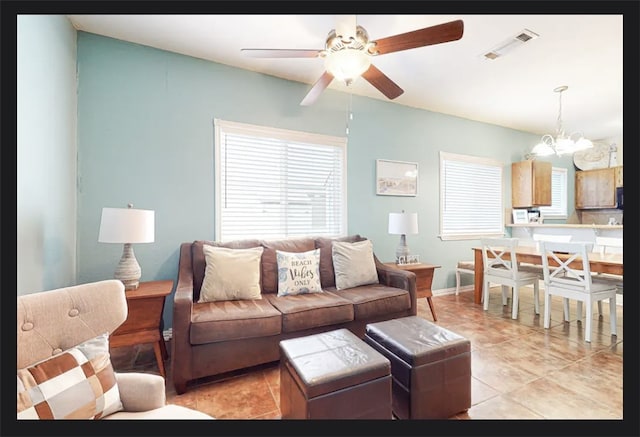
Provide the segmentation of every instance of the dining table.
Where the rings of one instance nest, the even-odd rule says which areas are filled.
[[[588,254],[590,268],[591,272],[605,273],[619,275],[623,276],[623,254],[619,253],[600,253],[592,252]],[[482,294],[484,265],[483,262],[482,247],[473,247],[475,264],[474,275],[474,302],[480,305]],[[535,246],[519,246],[516,250],[516,261],[519,263],[526,263],[538,265],[542,265],[542,255]],[[581,261],[575,261],[570,264],[572,267],[581,268]],[[549,264],[553,266],[559,265],[549,257]],[[564,255],[558,253],[558,258],[562,260]]]

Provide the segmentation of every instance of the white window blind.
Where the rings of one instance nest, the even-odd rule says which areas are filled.
[[[216,239],[220,241],[251,238],[272,239],[311,235],[338,236],[346,233],[346,138],[328,136],[231,122],[215,119]]]
[[[440,238],[444,240],[467,239],[476,239],[482,236],[504,236],[503,183],[503,164],[499,161],[471,156],[440,152]]]
[[[552,205],[549,207],[540,207],[539,209],[543,218],[565,219],[568,217],[567,206],[567,168],[558,168],[552,167]]]

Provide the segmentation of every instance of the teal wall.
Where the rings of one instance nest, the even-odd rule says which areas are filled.
[[[17,260],[17,294],[21,295],[76,284],[76,133],[77,111],[76,86],[76,31],[65,16],[19,15],[17,19]]]
[[[298,105],[310,86],[194,58],[86,33],[78,32],[78,153],[79,171],[78,206],[78,282],[111,278],[122,251],[121,245],[97,243],[101,207],[123,207],[130,202],[136,207],[156,210],[156,239],[154,243],[135,245],[135,252],[142,269],[142,280],[177,279],[179,243],[202,239],[214,239],[213,118],[333,135],[344,135],[349,94],[327,90],[316,104],[306,108]],[[373,240],[376,254],[383,260],[393,260],[399,236],[387,234],[388,213],[403,210],[418,212],[420,234],[408,237],[409,246],[423,261],[441,265],[434,278],[434,289],[453,287],[455,261],[471,256],[472,241],[441,241],[437,236],[439,228],[439,150],[499,159],[505,163],[505,182],[510,180],[510,163],[521,159],[538,139],[536,135],[353,95],[348,141],[348,232],[362,234]],[[375,196],[375,159],[413,161],[419,163],[419,195],[415,197]],[[171,326],[170,298],[164,314],[166,326]],[[505,184],[505,207],[510,206],[510,184]]]
[[[332,135],[344,135],[349,94],[327,90],[311,108],[298,105],[310,86],[194,58],[83,32],[77,32],[77,174],[70,168],[71,177],[78,185],[53,185],[63,197],[77,198],[77,214],[69,214],[64,218],[78,236],[60,233],[60,238],[70,247],[69,262],[77,260],[75,284],[111,278],[122,251],[121,245],[98,243],[97,238],[102,207],[123,207],[127,204],[156,211],[156,237],[154,243],[135,245],[135,252],[142,269],[142,280],[177,279],[179,244],[199,239],[214,239],[213,118]],[[423,261],[441,265],[434,278],[434,290],[454,287],[454,262],[471,256],[471,248],[477,241],[441,241],[437,236],[439,228],[438,151],[444,151],[498,159],[505,163],[505,208],[510,206],[510,162],[521,160],[539,136],[514,130],[403,106],[380,100],[353,96],[351,105],[354,117],[350,124],[348,140],[348,232],[365,235],[373,241],[376,254],[383,260],[393,259],[399,236],[386,234],[388,213],[405,210],[419,213],[420,234],[407,237],[412,252],[420,255]],[[413,161],[419,163],[419,193],[417,197],[375,196],[375,159]],[[57,142],[50,146],[65,158],[68,166],[76,162],[74,153],[64,154],[67,145]],[[165,327],[172,326],[171,296],[165,308]],[[41,183],[39,195],[45,197],[51,185]],[[68,51],[75,52],[74,41],[62,41]],[[68,99],[75,95],[75,88],[63,87]],[[22,185],[29,185],[19,178],[19,199]],[[36,169],[25,174],[37,178]],[[41,261],[42,268],[47,268],[47,259]],[[568,177],[572,185],[573,167]],[[49,18],[51,24],[60,18]]]

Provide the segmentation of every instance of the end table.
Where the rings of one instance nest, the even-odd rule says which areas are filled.
[[[434,320],[437,321],[437,317],[432,299],[433,294],[431,288],[435,268],[439,268],[442,266],[422,263],[396,264],[395,262],[387,262],[385,265],[412,272],[416,274],[416,285],[417,297],[426,297],[428,303]]]
[[[168,280],[161,281],[141,282],[137,290],[129,290],[125,292],[128,308],[127,320],[111,334],[109,341],[112,348],[141,344],[152,343],[160,374],[166,378],[164,360],[168,358],[166,346],[162,332],[162,318],[166,296],[171,293],[174,281]]]

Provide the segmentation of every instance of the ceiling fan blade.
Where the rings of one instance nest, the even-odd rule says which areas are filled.
[[[388,98],[393,99],[403,94],[404,90],[403,90],[387,76],[372,64],[366,72],[361,75],[366,80]]]
[[[375,50],[380,54],[384,54],[420,47],[458,40],[462,37],[464,27],[462,19],[449,22],[389,37],[376,40]]]
[[[249,49],[245,48],[240,51],[247,56],[257,58],[317,58],[322,50],[314,49]]]
[[[308,106],[314,103],[320,95],[328,86],[330,84],[334,77],[332,74],[327,71],[325,71],[322,76],[318,79],[311,89],[300,103],[301,106]]]

